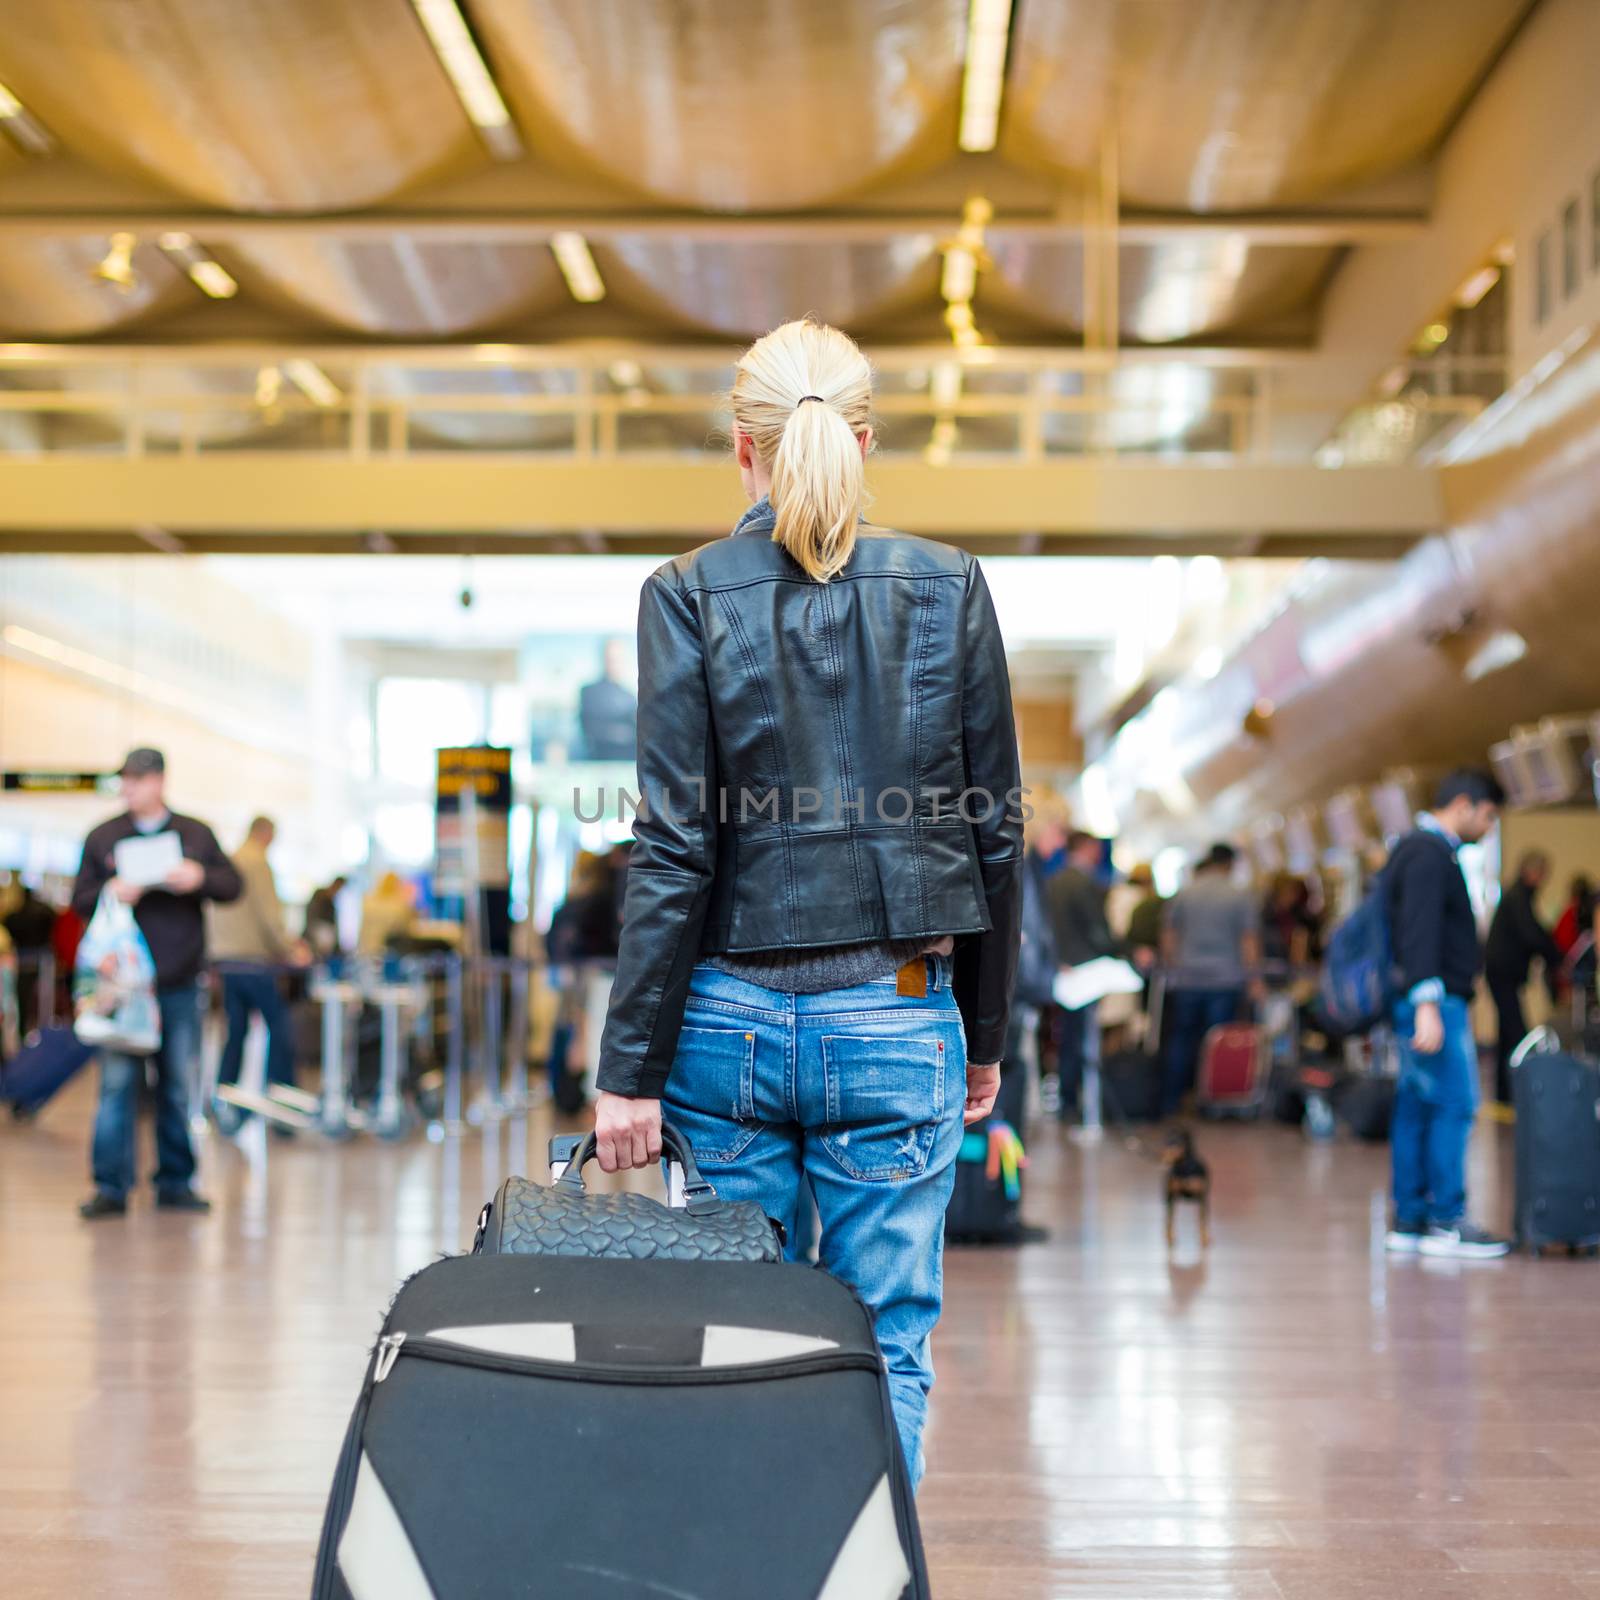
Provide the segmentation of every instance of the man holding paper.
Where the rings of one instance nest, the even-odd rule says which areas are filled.
[[[210,1205],[192,1189],[196,1162],[188,1127],[189,1089],[199,1049],[198,978],[205,959],[204,901],[233,901],[242,890],[241,878],[205,822],[172,813],[165,801],[165,760],[157,749],[132,750],[119,771],[126,811],[90,831],[71,900],[74,911],[88,922],[105,891],[131,908],[154,963],[162,1042],[151,1058],[103,1051],[100,1094],[91,1149],[95,1193],[79,1209],[87,1220],[123,1214],[136,1177],[136,1117],[138,1084],[150,1059],[156,1066],[157,1207],[203,1213]]]
[[[1102,839],[1076,829],[1067,838],[1066,864],[1047,882],[1046,895],[1058,961],[1063,968],[1077,968],[1113,955],[1118,947],[1106,916],[1107,889],[1100,875],[1105,849]],[[1094,1002],[1104,990],[1082,997],[1057,981],[1057,1001],[1061,1005],[1058,1056],[1058,1119],[1065,1124],[1077,1117],[1084,1069],[1094,1040],[1090,1034],[1095,1025]]]

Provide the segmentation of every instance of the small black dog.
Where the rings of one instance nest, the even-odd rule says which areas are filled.
[[[1191,1200],[1199,1204],[1202,1248],[1208,1248],[1210,1241],[1209,1214],[1210,1182],[1209,1169],[1196,1152],[1192,1136],[1187,1129],[1177,1128],[1169,1132],[1163,1148],[1162,1160],[1167,1169],[1164,1185],[1167,1247],[1173,1249],[1175,1242],[1177,1205],[1180,1201]]]

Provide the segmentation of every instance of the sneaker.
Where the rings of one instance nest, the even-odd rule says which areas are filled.
[[[126,1200],[98,1190],[94,1195],[78,1206],[80,1217],[89,1220],[125,1215],[127,1209]]]
[[[1505,1256],[1511,1249],[1510,1241],[1493,1235],[1469,1223],[1463,1222],[1450,1227],[1431,1226],[1419,1242],[1418,1248],[1423,1255],[1464,1259],[1491,1259]]]
[[[157,1191],[156,1204],[158,1209],[181,1211],[195,1213],[209,1213],[211,1206],[210,1202],[192,1190],[188,1189],[181,1191]]]
[[[1425,1232],[1424,1224],[1396,1221],[1387,1234],[1384,1246],[1389,1253],[1413,1254],[1418,1251]]]

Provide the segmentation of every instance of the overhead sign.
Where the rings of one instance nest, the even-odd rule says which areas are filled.
[[[98,773],[35,771],[4,771],[3,776],[3,791],[11,792],[76,794],[114,792],[118,781],[115,774]]]
[[[484,889],[503,889],[509,885],[509,821],[512,802],[511,750],[499,747],[479,746],[439,749],[436,762],[436,892],[453,897]]]

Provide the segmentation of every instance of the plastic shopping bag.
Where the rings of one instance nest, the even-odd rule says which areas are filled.
[[[129,906],[106,889],[80,942],[76,962],[76,1011],[73,1031],[82,1043],[131,1055],[148,1055],[159,1049],[161,1041],[160,1013],[156,995],[154,961]]]

